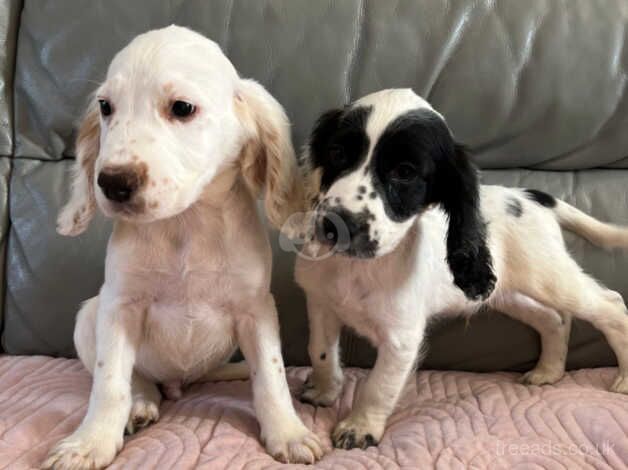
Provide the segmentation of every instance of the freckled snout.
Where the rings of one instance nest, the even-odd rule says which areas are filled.
[[[122,165],[124,166],[107,167],[102,169],[98,176],[97,183],[101,189],[106,198],[112,201],[120,203],[128,202],[133,196],[144,184],[146,177],[146,169],[137,165]]]
[[[341,207],[336,208],[328,210],[316,220],[315,234],[318,241],[326,245],[331,246],[338,252],[349,256],[362,257],[370,257],[374,256],[377,246],[377,241],[370,238],[370,224],[373,218],[371,214],[366,212],[362,213],[353,213]]]
[[[346,211],[341,211],[327,210],[323,216],[318,219],[316,223],[315,234],[319,242],[335,246],[343,235],[349,241],[353,235],[357,232],[357,228],[351,217],[346,213],[344,214],[340,213]]]

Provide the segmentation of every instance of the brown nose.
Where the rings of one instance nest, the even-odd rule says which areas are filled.
[[[140,175],[133,169],[126,167],[113,167],[104,169],[98,174],[97,184],[102,190],[106,198],[113,201],[121,203],[128,202],[139,187],[141,183]]]

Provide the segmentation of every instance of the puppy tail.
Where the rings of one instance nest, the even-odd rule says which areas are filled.
[[[563,201],[556,199],[556,205],[552,208],[561,227],[579,235],[595,245],[606,249],[617,248],[628,248],[628,227],[625,227],[602,222]]]
[[[227,381],[242,380],[248,379],[250,375],[250,370],[247,363],[244,361],[224,364],[213,369],[206,373],[200,381],[205,382]]]

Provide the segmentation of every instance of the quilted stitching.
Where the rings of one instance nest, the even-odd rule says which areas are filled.
[[[517,373],[486,374],[422,371],[405,389],[379,446],[367,450],[331,451],[329,433],[334,424],[349,411],[355,391],[367,374],[363,369],[347,369],[343,395],[332,408],[318,408],[295,402],[299,415],[322,439],[329,453],[311,469],[411,469],[422,468],[459,469],[561,468],[570,470],[583,468],[614,469],[626,468],[628,457],[628,397],[606,391],[615,373],[615,369],[583,370],[569,374],[555,386],[527,387],[516,383]],[[270,458],[259,443],[259,428],[253,412],[250,385],[246,380],[192,386],[179,401],[162,403],[160,422],[127,439],[125,446],[110,468],[165,469],[258,469],[303,468],[295,465],[281,465]],[[19,470],[37,466],[50,447],[78,425],[85,411],[91,380],[78,361],[37,357],[0,357],[0,462],[8,468]],[[305,367],[288,369],[289,382],[294,396],[309,372]]]

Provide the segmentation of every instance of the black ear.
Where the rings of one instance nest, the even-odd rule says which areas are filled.
[[[481,215],[478,174],[463,146],[452,141],[444,145],[436,160],[436,171],[433,188],[434,202],[440,203],[449,218],[449,226],[447,236],[447,261],[453,275],[455,284],[465,293],[466,297],[472,300],[484,300],[493,292],[496,280],[493,270],[491,255],[487,245],[487,236],[486,225]]]
[[[337,130],[343,113],[343,109],[331,109],[322,114],[317,120],[313,128],[309,141],[311,164],[313,167],[322,166],[323,162],[319,161],[321,157],[325,152],[331,138]]]

